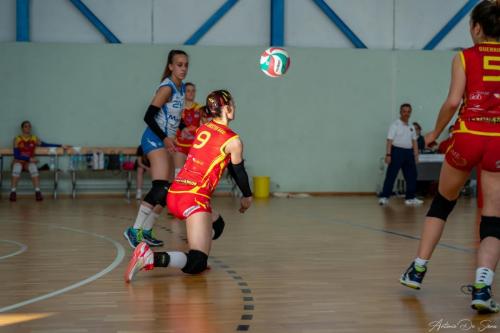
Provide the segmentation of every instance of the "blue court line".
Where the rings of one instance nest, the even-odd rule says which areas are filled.
[[[103,239],[112,243],[115,247],[117,251],[117,254],[113,262],[103,270],[98,273],[76,283],[61,289],[33,298],[8,306],[0,308],[0,313],[10,311],[21,307],[57,296],[71,290],[75,289],[92,282],[96,280],[110,272],[114,269],[120,264],[124,257],[125,251],[122,245],[114,240],[103,235],[93,233],[78,229],[75,229],[67,227],[48,224],[46,225],[59,229],[80,233],[90,235],[99,238]],[[38,225],[45,225],[43,224],[35,224]]]
[[[28,247],[24,244],[15,241],[9,240],[0,240],[0,242],[4,242],[9,243],[16,245],[17,245],[21,248],[17,251],[9,254],[8,255],[0,256],[0,260],[15,256],[22,253],[26,251]]]
[[[351,226],[362,229],[388,234],[404,238],[415,240],[420,240],[421,238],[416,236],[410,235],[395,231],[379,228],[372,227],[365,225],[356,223],[341,221],[335,221],[331,220],[328,222],[332,222],[338,224],[342,224]],[[470,253],[475,253],[475,250],[454,245],[439,242],[437,246],[440,247],[449,249],[461,252]]]

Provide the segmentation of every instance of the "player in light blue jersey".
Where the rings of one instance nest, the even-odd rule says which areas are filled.
[[[151,165],[150,170],[152,181],[152,187],[145,197],[141,205],[133,227],[128,228],[124,233],[125,238],[134,249],[142,240],[151,246],[162,246],[163,242],[153,237],[151,229],[166,203],[166,195],[172,179],[174,170],[173,157],[175,150],[174,140],[181,121],[181,114],[184,107],[185,89],[183,81],[187,74],[189,62],[186,52],[179,50],[170,50],[161,82],[145,115],[144,120],[148,126],[142,137],[141,146]]]

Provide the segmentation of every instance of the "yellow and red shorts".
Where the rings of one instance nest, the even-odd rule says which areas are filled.
[[[480,165],[483,170],[494,172],[500,172],[500,123],[474,122],[459,120],[455,126],[453,133],[453,141],[445,156],[447,162],[452,166],[457,169],[465,171],[471,171],[475,166]]]
[[[169,191],[167,198],[167,205],[169,212],[177,218],[181,220],[185,220],[190,216],[196,213],[204,212],[208,213],[212,213],[210,198],[192,193],[187,193],[185,192],[181,193],[171,192]]]

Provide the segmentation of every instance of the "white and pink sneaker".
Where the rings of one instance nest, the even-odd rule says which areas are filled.
[[[135,249],[132,257],[128,265],[127,269],[125,273],[125,282],[129,283],[133,278],[135,274],[141,270],[152,270],[154,267],[154,255],[153,251],[151,251],[149,247],[145,242],[141,242]]]

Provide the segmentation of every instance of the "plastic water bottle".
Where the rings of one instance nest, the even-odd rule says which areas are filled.
[[[55,157],[54,155],[50,155],[50,158],[49,167],[51,171],[55,170]]]
[[[75,170],[75,155],[71,155],[69,162],[69,170]]]
[[[122,169],[125,158],[123,153],[120,153],[119,156],[119,168]]]

